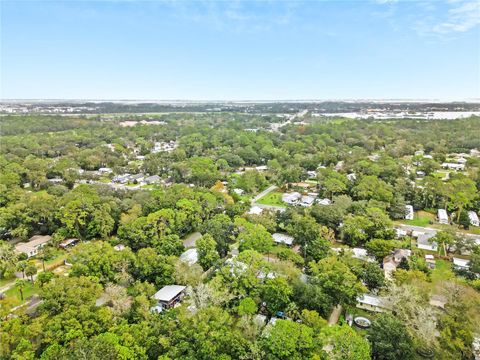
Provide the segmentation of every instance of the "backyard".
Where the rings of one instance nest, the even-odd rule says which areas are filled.
[[[432,214],[428,212],[424,211],[419,211],[415,213],[414,218],[413,220],[405,220],[404,223],[408,225],[417,226],[427,227],[431,225],[430,222],[435,220],[435,216]]]
[[[274,191],[267,194],[255,202],[259,204],[275,206],[285,206],[285,204],[282,200],[282,193]]]

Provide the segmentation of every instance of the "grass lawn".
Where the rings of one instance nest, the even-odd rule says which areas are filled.
[[[417,216],[412,220],[407,220],[404,222],[408,225],[417,226],[426,227],[430,225],[430,219],[425,217],[417,217]]]
[[[282,200],[282,193],[273,191],[258,200],[257,199],[257,203],[265,205],[280,206],[285,206],[285,205]]]
[[[14,300],[14,306],[18,306],[22,303],[20,295],[20,292],[17,287],[14,286],[5,292],[6,298],[10,298]],[[36,284],[32,285],[31,282],[28,281],[26,286],[23,290],[23,292],[24,302],[33,295],[38,293],[39,292],[39,288]]]
[[[0,279],[0,288],[10,283],[15,281],[15,278],[11,278],[7,279]]]
[[[452,263],[448,261],[438,259],[440,260],[436,260],[436,266],[435,268],[432,272],[431,278],[434,285],[441,281],[443,281],[449,279],[456,277],[455,276],[452,270]]]
[[[423,211],[419,211],[415,213],[414,218],[413,220],[405,220],[405,224],[411,225],[414,226],[418,226],[427,227],[431,225],[429,221],[434,221],[435,217],[433,214]]]

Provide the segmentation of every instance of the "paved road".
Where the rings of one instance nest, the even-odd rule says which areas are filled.
[[[264,196],[273,191],[276,189],[277,189],[277,187],[276,185],[272,185],[260,193],[252,199],[253,204],[254,203]]]
[[[418,231],[426,233],[431,233],[436,234],[436,233],[441,230],[435,228],[427,227],[416,226],[410,225],[401,224],[397,226],[404,230],[409,231]],[[471,234],[458,232],[457,234],[461,236],[468,236],[480,240],[480,235],[475,234]]]

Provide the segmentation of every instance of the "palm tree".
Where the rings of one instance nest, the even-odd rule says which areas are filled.
[[[27,287],[28,283],[26,280],[21,279],[17,279],[15,283],[15,287],[19,290],[21,299],[22,302],[24,300],[24,296],[23,292],[26,287]]]
[[[23,275],[23,278],[25,278],[25,270],[27,266],[28,265],[26,261],[20,261],[18,262],[16,267],[17,271],[21,271]]]
[[[29,263],[25,270],[25,274],[30,277],[32,283],[33,285],[33,274],[34,276],[37,272],[37,268],[32,262],[30,265]]]

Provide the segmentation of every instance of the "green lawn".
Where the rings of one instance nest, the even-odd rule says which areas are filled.
[[[434,215],[425,211],[419,211],[415,213],[414,218],[413,220],[405,220],[404,223],[409,225],[427,227],[431,225],[429,222],[434,221],[435,217]]]
[[[432,176],[434,176],[434,177],[442,179],[443,178],[446,176],[447,176],[448,172],[444,171],[438,171],[433,173],[432,172]]]
[[[33,295],[39,292],[39,288],[38,288],[37,284],[32,285],[31,282],[27,281],[27,284],[23,291],[24,302],[25,301]],[[13,286],[13,287],[6,291],[5,294],[7,298],[13,298],[15,302],[15,306],[19,305],[22,303],[19,290],[16,286]]]
[[[405,223],[409,225],[416,226],[420,226],[425,227],[430,225],[430,219],[426,217],[416,217],[412,220],[406,220]]]
[[[438,259],[440,260],[436,260],[436,266],[434,270],[432,272],[431,278],[434,285],[439,282],[442,281],[453,278],[455,276],[452,270],[452,263],[448,261]]]
[[[257,203],[265,205],[280,206],[285,206],[285,203],[283,203],[282,198],[282,193],[273,191],[269,193],[263,197],[258,200]]]

